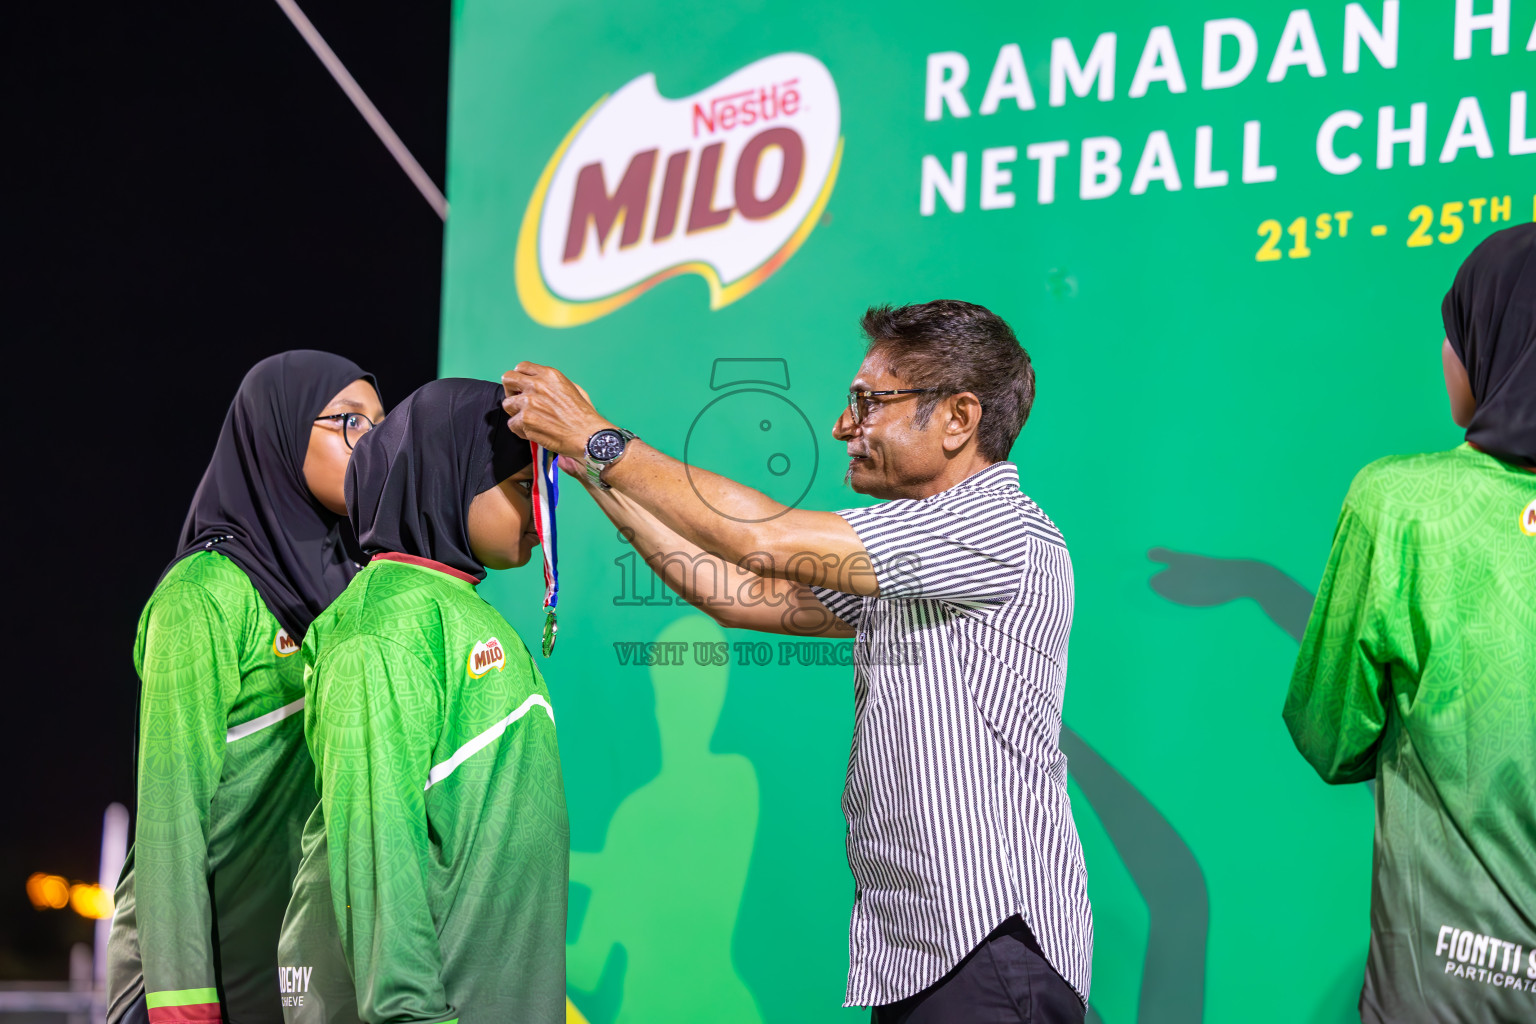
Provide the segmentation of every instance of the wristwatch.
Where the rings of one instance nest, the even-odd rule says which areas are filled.
[[[598,488],[611,489],[601,478],[602,471],[620,460],[627,449],[628,443],[632,440],[638,439],[638,435],[627,430],[616,428],[606,428],[593,433],[586,443],[584,463],[588,476]]]

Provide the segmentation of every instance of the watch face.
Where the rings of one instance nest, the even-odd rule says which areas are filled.
[[[587,453],[591,458],[601,461],[610,461],[622,453],[625,447],[625,439],[618,431],[611,429],[598,430],[587,442]]]

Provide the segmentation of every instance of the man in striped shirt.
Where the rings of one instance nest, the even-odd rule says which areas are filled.
[[[1081,1022],[1085,1017],[1092,953],[1092,923],[1081,850],[1071,814],[1059,737],[1073,594],[1071,562],[1057,527],[1019,488],[1017,467],[1005,460],[1033,404],[1034,377],[1029,358],[1005,322],[979,305],[947,300],[900,308],[872,307],[861,321],[870,345],[832,433],[849,449],[848,484],[885,504],[833,513],[786,508],[757,491],[671,458],[603,419],[580,389],[553,368],[523,362],[503,377],[511,429],[570,458],[564,463],[671,587],[726,627],[855,639],[855,726],[843,804],[855,887],[846,1006],[872,1006],[878,1023]],[[699,567],[710,564],[730,581],[724,592],[757,599],[706,603]]]

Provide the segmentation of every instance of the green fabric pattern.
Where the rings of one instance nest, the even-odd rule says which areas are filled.
[[[314,624],[304,642],[307,699],[305,723],[322,799],[305,828],[303,857],[279,947],[285,1016],[295,1024],[440,1022],[556,1024],[565,1020],[565,945],[569,833],[550,696],[528,652],[506,621],[465,582],[430,568],[376,560]]]
[[[240,567],[216,552],[201,552],[178,562],[158,585],[141,615],[133,658],[141,681],[137,818],[133,844],[115,895],[116,908],[108,946],[109,1021],[115,1021],[142,992],[166,1006],[219,1001],[227,1018],[246,1024],[275,1024],[283,1018],[271,981],[277,963],[276,942],[298,860],[302,827],[315,803],[312,766],[304,746],[301,713],[262,723],[302,698],[303,661]]]
[[[1536,888],[1531,884],[1536,855],[1536,538],[1521,528],[1521,516],[1536,496],[1536,476],[1463,445],[1449,452],[1383,459],[1362,470],[1349,492],[1285,704],[1284,717],[1298,749],[1326,781],[1338,784],[1376,779],[1376,829],[1369,955],[1361,1007],[1364,1020],[1515,1020],[1536,1017]]]

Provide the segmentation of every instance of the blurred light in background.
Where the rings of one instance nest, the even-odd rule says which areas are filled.
[[[68,883],[63,877],[39,872],[31,875],[26,882],[26,889],[29,899],[36,909],[61,909],[68,905],[70,900],[70,892]]]
[[[97,920],[110,918],[113,912],[113,896],[97,884],[78,883],[70,887],[70,904],[77,913],[84,917]]]
[[[64,877],[37,872],[29,877],[26,884],[28,898],[36,909],[62,909],[68,906],[84,917],[96,920],[110,918],[113,911],[112,894],[96,884],[82,883],[70,884]]]

